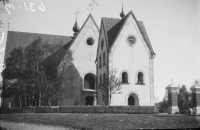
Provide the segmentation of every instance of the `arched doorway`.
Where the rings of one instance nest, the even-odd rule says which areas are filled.
[[[94,99],[94,97],[92,96],[87,96],[85,99],[85,105],[93,105]]]
[[[135,105],[134,97],[133,96],[129,96],[128,99],[128,105]]]
[[[84,89],[91,89],[95,90],[95,78],[94,74],[90,73],[89,73],[85,75],[84,80]]]
[[[128,105],[137,105],[138,107],[139,103],[139,99],[138,95],[134,92],[130,92],[126,95],[125,100],[125,104]]]

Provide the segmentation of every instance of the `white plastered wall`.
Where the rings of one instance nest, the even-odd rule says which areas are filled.
[[[101,29],[102,29],[101,32],[99,39],[99,44],[97,58],[97,59],[99,63],[99,58],[101,54],[102,60],[102,66],[100,69],[98,64],[97,66],[97,71],[98,85],[100,85],[100,76],[101,74],[102,78],[104,73],[107,74],[107,68],[108,64],[107,59],[107,47],[106,38],[104,34],[104,30],[102,26]],[[98,90],[98,105],[103,105],[104,103],[102,100],[102,96],[100,90]],[[104,51],[106,54],[106,65],[103,65],[103,55]],[[101,43],[103,39],[104,43],[103,50],[101,47]]]
[[[82,78],[82,81],[84,81],[84,78],[85,74],[90,73],[96,75],[96,66],[95,62],[96,58],[97,48],[98,43],[99,31],[95,25],[95,24],[90,16],[81,31],[75,40],[73,44],[70,49],[72,51],[73,61],[74,64],[77,70]],[[91,46],[87,45],[86,41],[88,37],[92,37],[94,40],[94,44]],[[82,101],[81,96],[81,90],[83,90],[84,82],[82,82],[82,86],[80,86],[79,102],[80,101]]]
[[[138,96],[139,100],[139,105],[144,106],[151,106],[151,101],[150,103],[151,98],[150,91],[150,75],[149,71],[150,65],[149,50],[139,30],[135,21],[132,16],[133,15],[130,15],[121,32],[118,36],[116,40],[111,49],[111,52],[109,56],[109,68],[110,70],[115,68],[117,69],[119,78],[120,78],[120,73],[124,70],[128,71],[129,75],[129,84],[126,84],[122,85],[121,93],[119,94],[114,94],[111,103],[111,105],[127,105],[128,96],[130,93],[134,93]],[[136,76],[139,71],[143,72],[144,76],[144,81],[145,85],[136,85],[137,78]],[[135,45],[131,46],[126,42],[126,39],[129,34],[136,36],[136,41]]]

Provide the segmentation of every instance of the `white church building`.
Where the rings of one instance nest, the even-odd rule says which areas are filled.
[[[72,51],[73,62],[73,67],[77,70],[70,73],[77,73],[70,80],[64,79],[59,91],[57,94],[59,97],[56,105],[60,106],[71,105],[104,105],[102,99],[102,95],[98,88],[104,77],[108,75],[110,70],[116,69],[117,71],[116,77],[122,81],[120,92],[113,95],[110,105],[131,105],[154,106],[154,72],[153,61],[155,54],[142,21],[138,21],[131,10],[127,15],[125,15],[122,8],[121,18],[102,18],[100,28],[100,30],[91,14],[90,14],[80,29],[78,25],[77,19],[73,28],[74,33],[74,37],[66,36],[61,36],[45,34],[41,34],[21,32],[8,31],[5,55],[5,59],[9,57],[9,55],[13,48],[20,46],[24,48],[36,38],[41,37],[44,42],[49,42],[50,44],[57,43],[61,41],[65,43],[64,46],[57,50],[57,51],[47,58],[47,64],[56,69],[58,69],[60,65],[68,59],[66,55],[68,51]],[[71,94],[73,98],[66,94],[69,89],[66,87],[75,87],[76,92]]]

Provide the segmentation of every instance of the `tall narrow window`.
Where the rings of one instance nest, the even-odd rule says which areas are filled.
[[[99,68],[101,68],[101,55],[99,58]]]
[[[101,49],[103,50],[104,45],[104,41],[102,39],[101,44]]]
[[[123,72],[122,75],[122,83],[128,83],[128,73],[127,72]]]
[[[105,57],[105,51],[103,54],[103,65],[106,65],[106,57],[105,59],[106,55]]]
[[[105,86],[106,82],[106,74],[104,72],[103,77],[103,83]]]
[[[102,85],[102,76],[100,74],[100,85]]]
[[[144,77],[142,72],[139,72],[138,75],[138,84],[144,84]]]

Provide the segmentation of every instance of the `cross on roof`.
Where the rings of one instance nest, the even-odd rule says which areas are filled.
[[[90,3],[88,8],[87,8],[90,12],[90,14],[93,9],[93,5],[94,4]]]
[[[88,8],[87,8],[90,12],[91,13],[92,9],[93,11],[94,5],[100,6],[99,5],[95,0],[91,0],[93,1],[90,3]]]
[[[81,11],[77,11],[77,9],[75,14],[76,16],[77,17],[80,12]]]

